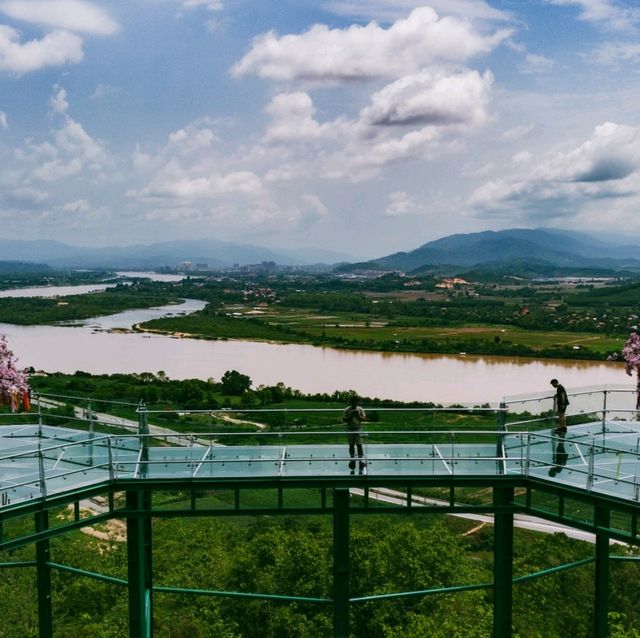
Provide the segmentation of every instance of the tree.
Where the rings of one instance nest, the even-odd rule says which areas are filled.
[[[252,381],[249,376],[242,374],[235,370],[225,372],[221,379],[222,387],[222,391],[224,395],[241,395],[251,387]]]
[[[26,395],[29,390],[27,375],[18,369],[16,357],[8,345],[7,340],[5,335],[0,335],[0,396],[1,396],[13,401],[15,397]]]
[[[625,365],[626,373],[631,377],[635,371],[636,372],[637,378],[637,394],[636,409],[640,409],[640,335],[635,332],[631,332],[627,341],[622,351],[622,355],[625,361]]]

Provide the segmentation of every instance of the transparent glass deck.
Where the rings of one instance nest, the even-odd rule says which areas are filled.
[[[152,480],[279,478],[337,477],[353,474],[364,481],[388,476],[440,477],[525,476],[634,501],[640,501],[640,423],[636,421],[635,394],[628,389],[594,388],[570,392],[569,429],[563,437],[553,430],[552,395],[508,397],[497,414],[497,429],[474,430],[364,431],[364,465],[350,469],[346,432],[270,432],[197,434],[100,434],[54,426],[31,424],[0,426],[0,507],[123,479]]]

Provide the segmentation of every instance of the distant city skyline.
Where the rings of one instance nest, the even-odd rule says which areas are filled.
[[[635,0],[343,0],[139,0],[115,3],[80,0],[0,0],[0,236],[11,239],[47,239],[95,247],[207,238],[283,249],[313,246],[365,258],[407,250],[450,233],[546,226],[640,238],[640,38],[640,7]]]

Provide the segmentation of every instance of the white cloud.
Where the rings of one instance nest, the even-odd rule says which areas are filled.
[[[627,126],[608,122],[595,128],[591,138],[575,149],[565,152],[548,153],[536,166],[523,166],[523,172],[514,174],[510,177],[487,182],[471,195],[469,203],[479,216],[517,218],[536,220],[562,217],[567,218],[593,212],[595,206],[602,211],[602,200],[607,200],[607,215],[617,207],[626,208],[630,200],[640,205],[640,127]]]
[[[273,118],[265,133],[265,142],[282,142],[312,140],[318,140],[331,131],[331,125],[321,125],[314,119],[315,109],[311,98],[307,93],[301,92],[279,94],[273,97],[266,110]]]
[[[538,74],[551,72],[556,67],[556,62],[548,57],[542,55],[529,53],[525,57],[524,61],[520,66],[520,70],[525,73]]]
[[[59,66],[71,62],[79,62],[83,57],[82,45],[83,41],[80,37],[67,31],[59,30],[52,31],[40,39],[21,43],[19,31],[5,25],[0,25],[0,70],[20,75],[50,66]]]
[[[617,42],[615,43],[606,43],[600,46],[595,52],[595,58],[597,62],[607,65],[614,65],[631,62],[632,63],[640,61],[640,43],[634,42]]]
[[[226,174],[212,174],[198,177],[187,174],[176,174],[173,179],[160,180],[145,188],[141,193],[142,197],[159,198],[168,198],[186,200],[210,199],[234,193],[239,193],[250,195],[259,192],[262,188],[262,183],[258,176],[249,171],[239,171]]]
[[[385,210],[385,215],[395,217],[410,215],[414,215],[423,212],[423,207],[416,202],[404,191],[397,191],[389,194],[389,203]]]
[[[58,90],[50,100],[50,105],[53,112],[59,114],[65,114],[67,111],[69,104],[68,104],[66,91],[63,87],[55,86],[53,87]]]
[[[429,7],[416,8],[406,19],[399,20],[386,29],[374,22],[365,26],[353,25],[345,29],[331,29],[324,25],[315,25],[302,35],[285,35],[280,37],[274,32],[267,33],[254,40],[251,50],[232,68],[233,75],[239,76],[252,74],[275,80],[300,80],[321,83],[327,83],[396,76],[417,72],[424,67],[435,62],[461,62],[476,55],[489,52],[506,39],[511,32],[503,29],[486,36],[475,30],[469,22],[452,17],[440,17]]]
[[[223,10],[224,6],[222,0],[182,0],[181,7],[185,9],[200,8],[204,8],[210,11],[219,11]]]
[[[528,163],[532,160],[533,156],[531,152],[524,150],[526,151],[521,151],[513,155],[512,160],[515,164],[524,164]]]
[[[425,5],[425,0],[330,0],[324,3],[324,8],[339,15],[378,20],[389,22],[404,16],[410,10]],[[429,0],[428,5],[440,13],[450,15],[458,15],[470,20],[503,21],[510,21],[513,17],[507,12],[496,9],[483,0]]]
[[[443,125],[462,124],[475,125],[482,124],[487,118],[486,109],[489,99],[493,78],[490,72],[481,75],[476,71],[467,71],[463,73],[447,74],[424,71],[419,73],[406,76],[390,84],[371,96],[372,105],[364,109],[361,114],[362,120],[373,125]]]
[[[112,35],[118,32],[119,26],[108,14],[93,4],[82,0],[7,0],[0,3],[0,11],[14,19],[36,24],[51,28],[98,35]]]
[[[640,8],[627,6],[623,2],[614,0],[545,0],[551,4],[561,6],[574,6],[580,9],[579,18],[584,21],[601,24],[606,27],[611,29],[624,31],[629,29],[640,21]]]
[[[89,99],[96,100],[100,100],[115,96],[122,92],[122,90],[120,87],[114,86],[107,84],[99,83],[94,90]]]
[[[451,153],[459,148],[459,138],[474,131],[488,119],[487,109],[493,80],[491,73],[480,74],[469,70],[461,72],[422,72],[404,77],[372,95],[370,105],[362,109],[356,117],[350,119],[343,115],[326,122],[316,120],[316,109],[310,96],[303,92],[280,94],[273,98],[266,111],[274,118],[268,127],[263,141],[268,146],[255,149],[256,157],[267,157],[269,162],[265,179],[271,182],[296,179],[310,174],[328,179],[366,180],[373,177],[390,164],[412,159],[431,159],[441,153]],[[279,145],[278,156],[269,150],[268,145]]]
[[[2,111],[0,111],[0,128],[4,130],[8,130],[8,121],[6,113]]]
[[[103,142],[92,137],[85,131],[81,124],[71,118],[67,113],[69,106],[65,89],[56,85],[50,103],[54,117],[60,122],[52,131],[52,140],[38,143],[31,139],[27,140],[26,147],[15,150],[14,172],[4,175],[11,179],[12,187],[38,188],[41,183],[61,182],[57,186],[62,190],[64,180],[81,176],[84,178],[83,187],[87,187],[87,180],[91,177],[102,177],[104,170],[112,167]]]
[[[502,140],[510,142],[519,140],[529,136],[535,129],[535,125],[530,123],[531,124],[522,124],[507,130],[501,136]]]

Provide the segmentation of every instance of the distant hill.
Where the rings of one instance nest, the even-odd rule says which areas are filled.
[[[235,264],[244,265],[273,261],[280,265],[312,265],[320,262],[329,264],[350,260],[350,256],[312,248],[303,248],[286,251],[277,251],[251,245],[241,245],[223,241],[206,239],[173,241],[146,245],[136,245],[121,247],[92,248],[72,246],[53,241],[0,240],[0,259],[44,263],[52,267],[123,269],[150,269],[164,267],[175,267],[186,261],[196,264],[207,264],[210,269],[221,268]]]
[[[506,230],[451,235],[425,244],[409,252],[399,252],[356,265],[360,267],[396,269],[408,272],[422,270],[430,266],[440,266],[444,265],[471,268],[489,265],[502,269],[511,265],[521,270],[525,264],[535,264],[546,270],[556,267],[567,269],[593,269],[613,271],[629,270],[640,271],[640,246],[614,244],[601,241],[584,234],[552,229],[512,229]]]
[[[6,274],[9,273],[40,273],[52,271],[51,267],[41,263],[18,261],[0,261],[0,273]]]

